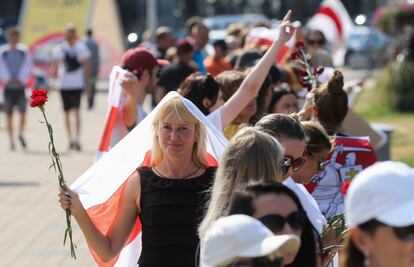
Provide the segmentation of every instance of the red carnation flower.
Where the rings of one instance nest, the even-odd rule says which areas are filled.
[[[342,195],[345,196],[347,195],[348,187],[350,186],[351,182],[352,181],[345,181],[342,186],[341,191]]]
[[[304,49],[305,48],[304,43],[304,42],[300,40],[295,43],[295,47],[298,49]]]
[[[300,69],[300,75],[303,76],[303,77],[308,75],[307,71],[304,69]]]
[[[48,98],[47,94],[47,90],[33,90],[32,93],[31,97],[32,101],[30,102],[30,106],[33,107],[37,107],[42,106],[47,102]]]
[[[294,51],[291,55],[291,57],[293,60],[296,59],[300,58],[301,56],[300,52],[298,51]]]

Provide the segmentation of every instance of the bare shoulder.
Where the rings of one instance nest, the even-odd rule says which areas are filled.
[[[125,190],[125,194],[127,198],[134,201],[135,202],[138,209],[138,211],[140,206],[139,204],[140,200],[141,184],[140,179],[140,175],[138,171],[133,171],[135,172],[131,174],[127,181],[126,187]]]

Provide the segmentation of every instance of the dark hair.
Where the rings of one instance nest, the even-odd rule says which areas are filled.
[[[248,184],[243,188],[234,192],[230,201],[229,210],[228,215],[239,214],[243,214],[251,216],[255,213],[255,208],[253,204],[255,198],[268,194],[282,194],[288,196],[294,201],[300,212],[306,213],[303,208],[298,197],[296,195],[292,190],[282,184],[272,181],[255,181]],[[320,238],[307,216],[305,216],[304,224],[302,229],[301,244],[299,251],[294,260],[291,264],[284,266],[289,267],[312,267],[316,266],[316,252],[317,244],[318,242],[320,249],[322,246]]]
[[[267,75],[260,89],[256,98],[257,108],[256,113],[251,117],[250,122],[250,123],[254,124],[259,120],[266,114],[268,110],[265,106],[265,99],[267,94],[271,94],[272,92],[270,86],[272,85],[272,81],[269,75]]]
[[[294,92],[289,89],[285,88],[280,88],[280,89],[273,92],[272,98],[268,109],[268,113],[273,113],[274,108],[282,97],[285,95],[291,94],[297,97],[297,96]]]
[[[228,48],[226,42],[224,40],[220,39],[221,40],[217,40],[213,42],[213,46],[214,48],[218,47],[224,51],[227,51]]]
[[[323,127],[328,131],[336,131],[341,125],[347,114],[348,110],[348,97],[346,93],[343,89],[344,84],[342,72],[336,70],[333,75],[327,83],[322,85],[315,91],[314,98],[315,102],[315,106],[317,110],[317,118]]]
[[[308,121],[306,122],[301,122],[302,127],[305,133],[305,134],[307,141],[305,152],[306,153],[313,155],[318,153],[324,150],[324,149],[331,150],[332,146],[331,140],[326,132],[320,124],[316,122],[312,121]]]
[[[208,98],[213,104],[217,101],[218,94],[220,86],[218,82],[209,74],[203,74],[199,72],[196,72],[187,77],[180,85],[180,92],[184,97],[188,99],[196,105],[205,115],[209,114],[208,108],[204,107],[203,102],[204,98]]]
[[[305,37],[305,41],[307,42],[310,36],[310,35],[315,34],[319,34],[323,43],[322,45],[325,45],[327,41],[325,35],[319,30],[310,30],[306,33]]]
[[[247,68],[252,67],[255,65],[256,65],[257,61],[261,59],[262,55],[259,50],[255,49],[250,49],[252,50],[245,51],[239,54],[237,57],[235,64],[235,69],[243,69]]]
[[[306,140],[305,134],[301,125],[298,119],[293,115],[288,115],[276,113],[272,113],[274,114],[269,114],[260,119],[255,125],[259,130],[266,132],[274,137],[279,140],[285,138],[301,140]]]
[[[360,251],[354,242],[349,236],[348,238],[345,245],[344,252],[344,257],[343,259],[342,266],[347,267],[360,267],[364,266],[364,256],[363,252]],[[374,219],[371,220],[362,224],[357,227],[361,229],[361,230],[370,234],[373,234],[377,227],[384,224]]]

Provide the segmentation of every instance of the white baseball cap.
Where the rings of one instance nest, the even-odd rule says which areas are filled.
[[[275,235],[264,225],[258,220],[252,217],[245,215],[230,215],[232,216],[223,217],[214,222],[207,231],[201,243],[200,267],[215,267],[221,265],[227,264],[239,257],[258,257],[270,255],[275,253],[279,256],[289,253],[296,254],[300,246],[300,241],[298,237],[294,235]]]
[[[414,224],[414,169],[403,163],[391,161],[387,161],[374,164],[357,175],[351,183],[345,198],[345,214],[348,227],[353,227],[369,221],[375,219],[387,225],[395,227],[404,227]]]

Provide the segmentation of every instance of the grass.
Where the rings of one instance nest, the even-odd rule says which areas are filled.
[[[414,113],[399,113],[393,110],[391,102],[392,98],[390,92],[390,85],[391,71],[389,67],[383,68],[385,69],[378,70],[374,73],[373,78],[363,89],[355,104],[354,109],[358,114],[370,122],[383,123],[392,126],[394,130],[391,141],[391,159],[404,162],[414,167]]]

